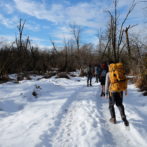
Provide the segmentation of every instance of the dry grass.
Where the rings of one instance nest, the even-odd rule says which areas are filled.
[[[65,72],[61,72],[57,73],[56,79],[57,78],[63,78],[70,79],[67,73]]]
[[[142,91],[144,96],[146,96],[147,94],[147,80],[145,78],[141,77],[136,80],[136,85],[140,90],[141,91]]]

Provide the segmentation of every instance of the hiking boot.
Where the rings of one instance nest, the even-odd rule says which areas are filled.
[[[102,98],[103,94],[102,92],[100,96],[101,96]]]
[[[103,92],[102,91],[101,96],[105,96],[105,93]]]
[[[127,119],[125,119],[127,118],[123,119],[124,123],[125,126],[129,126],[129,123]]]
[[[109,121],[114,124],[116,124],[116,119],[114,118],[110,118],[110,120]]]

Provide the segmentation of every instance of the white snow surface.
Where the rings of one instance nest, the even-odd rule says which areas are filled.
[[[86,78],[76,77],[69,79],[57,79],[53,77],[49,79],[42,79],[39,77],[35,77],[31,80],[24,80],[19,83],[9,82],[0,85],[0,147],[147,147],[147,97],[142,95],[142,93],[132,84],[128,86],[128,95],[124,97],[124,103],[126,115],[129,122],[130,126],[126,128],[122,121],[117,107],[115,105],[115,109],[117,118],[117,124],[111,124],[109,121],[110,115],[108,105],[108,99],[100,96],[101,88],[99,83],[95,83],[95,79],[93,79],[93,87],[86,87]],[[33,91],[38,94],[35,98],[32,94]]]

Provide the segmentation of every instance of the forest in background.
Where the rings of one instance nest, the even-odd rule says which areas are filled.
[[[41,74],[45,74],[51,76],[55,74],[54,71],[60,72],[64,72],[64,73],[77,70],[77,69],[81,70],[81,75],[83,74],[82,72],[89,64],[93,65],[100,64],[104,62],[108,62],[111,60],[118,62],[122,62],[125,64],[128,75],[136,76],[135,81],[136,85],[143,91],[147,91],[147,46],[147,42],[141,40],[142,34],[135,34],[129,33],[131,29],[137,25],[135,24],[126,26],[126,22],[129,18],[129,16],[135,7],[136,5],[135,0],[131,5],[123,20],[118,19],[119,14],[118,13],[117,6],[118,0],[114,0],[114,12],[107,11],[109,23],[107,24],[107,28],[104,32],[100,31],[96,32],[98,38],[98,42],[96,46],[91,43],[81,43],[82,35],[82,27],[77,24],[70,25],[71,33],[73,38],[69,40],[63,39],[63,47],[58,47],[54,41],[50,39],[52,46],[51,50],[42,50],[38,47],[32,45],[30,37],[25,38],[24,35],[26,20],[21,19],[17,26],[18,33],[14,41],[10,44],[6,44],[5,42],[1,42],[0,55],[0,75],[1,81],[8,80],[8,74],[16,73],[25,76],[29,75],[30,73]],[[144,92],[146,96],[147,92]]]

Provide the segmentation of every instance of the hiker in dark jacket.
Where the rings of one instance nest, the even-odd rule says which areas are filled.
[[[106,64],[102,64],[101,67],[100,77],[101,89],[102,87],[101,92],[101,96],[105,96],[105,85],[106,75],[108,71],[107,65]]]
[[[118,108],[120,112],[121,117],[125,125],[125,126],[129,126],[129,123],[127,119],[126,118],[125,111],[123,103],[123,91],[119,92],[112,91],[110,92],[109,88],[111,84],[110,81],[110,72],[108,72],[106,76],[105,91],[105,97],[108,98],[109,98],[109,106],[110,116],[111,114],[110,122],[114,123],[115,125],[116,123],[116,118],[114,106],[116,103],[116,105]],[[127,95],[127,89],[125,92],[125,95]],[[110,62],[110,64],[112,63],[114,62]]]
[[[92,86],[92,78],[94,73],[94,69],[90,64],[87,69],[87,86]]]
[[[98,83],[99,80],[100,82],[100,77],[101,67],[99,63],[95,68],[95,75],[96,81],[94,81]]]

